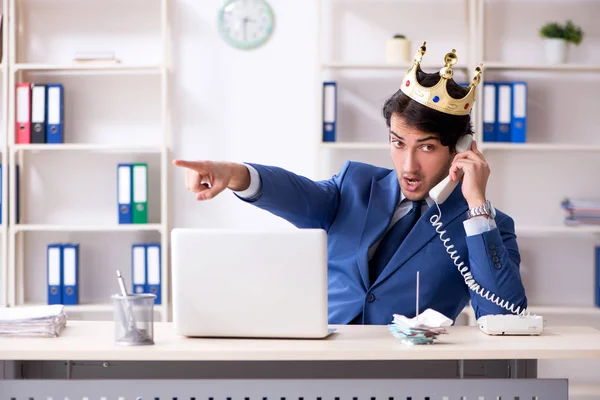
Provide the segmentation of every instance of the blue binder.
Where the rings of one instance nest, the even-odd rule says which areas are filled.
[[[146,250],[146,246],[143,244],[133,244],[131,248],[131,257],[132,279],[132,288],[133,294],[140,294],[146,292],[146,271],[147,267]]]
[[[483,138],[484,142],[495,142],[497,139],[496,130],[497,108],[497,88],[495,82],[484,82],[483,89]]]
[[[336,82],[330,81],[328,82],[323,82],[323,108],[322,112],[323,124],[323,133],[322,131],[323,142],[334,142],[336,138],[337,105],[337,86]]]
[[[118,220],[119,224],[131,224],[133,215],[132,208],[132,163],[119,163],[117,169],[117,193],[118,215]]]
[[[155,303],[153,304],[161,304],[161,250],[160,243],[150,243],[146,245],[146,264],[147,280],[146,293],[156,294]]]
[[[600,246],[596,246],[595,249],[595,303],[596,307],[600,307]]]
[[[0,162],[0,226],[3,222],[2,203],[2,193],[3,195],[2,188],[2,165]]]
[[[15,203],[15,219],[16,219],[15,223],[18,224],[20,223],[20,188],[19,184],[20,180],[19,165],[15,165],[15,192],[16,190],[15,198],[16,196]]]
[[[512,110],[511,133],[511,141],[518,143],[526,143],[527,121],[527,83],[522,81],[512,83]]]
[[[48,296],[48,304],[63,304],[63,300],[62,296],[63,292],[63,287],[62,283],[63,271],[62,244],[49,244],[47,247],[47,274]]]
[[[78,289],[79,279],[79,244],[64,244],[62,248],[63,288],[63,305],[75,305],[79,303],[79,293]]]
[[[64,139],[64,119],[63,104],[64,92],[62,84],[47,84],[46,121],[46,139],[47,143],[63,143]]]
[[[497,84],[497,99],[496,140],[499,142],[511,142],[511,130],[512,108],[512,84],[501,82]]]

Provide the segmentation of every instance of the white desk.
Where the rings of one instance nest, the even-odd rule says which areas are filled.
[[[488,375],[470,379],[475,376],[462,370],[471,361],[499,362],[503,374],[507,366],[516,369],[519,364],[514,360],[567,359],[600,359],[600,331],[586,327],[547,327],[542,336],[487,336],[474,326],[454,326],[433,345],[407,347],[389,333],[386,326],[331,326],[338,330],[324,340],[184,338],[176,335],[170,323],[155,323],[155,346],[125,347],[114,344],[113,322],[70,321],[59,338],[0,338],[0,360],[53,363],[61,367],[92,365],[94,372],[87,376],[67,372],[66,377],[57,375],[0,381],[0,400],[40,398],[101,399],[90,395],[111,391],[107,399],[168,398],[207,400],[268,400],[285,398],[289,400],[347,400],[394,399],[429,400],[457,399],[461,396],[478,399],[485,393],[484,399],[513,398],[567,399],[567,381],[531,379],[488,379]],[[432,378],[431,364],[420,365],[429,361],[447,367],[441,375]],[[151,373],[143,372],[149,364],[157,369]],[[106,374],[112,365],[117,365],[114,375]],[[508,376],[531,378],[513,371]],[[136,371],[137,377],[124,376]],[[397,378],[402,371],[407,377]]]
[[[311,340],[186,338],[175,335],[171,323],[155,323],[155,345],[134,347],[121,346],[114,344],[113,322],[70,321],[59,338],[0,338],[0,360],[85,360],[158,361],[276,361],[405,360],[556,359],[600,359],[600,331],[587,327],[550,327],[540,336],[488,336],[473,326],[447,327],[449,334],[439,336],[439,340],[433,345],[417,346],[406,346],[389,333],[386,326],[332,326],[337,331],[325,339]]]

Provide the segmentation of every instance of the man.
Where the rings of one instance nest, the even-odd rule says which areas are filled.
[[[387,122],[394,171],[357,162],[347,162],[333,178],[323,181],[313,181],[277,167],[254,164],[175,160],[173,164],[186,168],[186,186],[201,200],[211,199],[226,188],[234,191],[239,198],[285,219],[300,228],[322,228],[328,232],[328,248],[329,322],[333,324],[389,324],[395,314],[415,317],[416,273],[420,272],[420,310],[431,308],[454,320],[470,300],[477,316],[518,312],[527,307],[527,301],[519,270],[520,258],[512,218],[492,207],[485,194],[490,169],[474,141],[468,151],[456,153],[455,146],[460,137],[472,134],[470,114],[481,72],[479,67],[469,88],[460,87],[452,80],[452,67],[457,60],[454,50],[445,57],[445,65],[438,74],[425,74],[419,67],[426,49],[424,43],[415,56],[414,65],[407,71],[399,91],[386,101],[382,111]],[[460,173],[464,175],[456,188],[442,204],[436,204],[429,196],[429,190],[448,175],[454,183],[460,179]],[[440,220],[434,228],[436,215]]]

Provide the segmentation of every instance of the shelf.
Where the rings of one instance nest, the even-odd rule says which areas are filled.
[[[533,225],[523,225],[521,226],[516,226],[516,230],[517,234],[600,234],[600,225],[567,226],[560,225],[554,226],[545,226],[541,225],[537,226]]]
[[[484,70],[488,69],[507,70],[520,70],[543,71],[560,71],[583,72],[600,72],[600,64],[597,65],[593,64],[558,64],[554,65],[550,64],[515,64],[499,62],[484,61],[483,66]]]
[[[600,152],[600,144],[571,144],[549,143],[521,143],[499,142],[482,142],[481,149],[485,151],[503,150],[528,151],[565,151]],[[336,149],[373,150],[378,149],[385,150],[389,149],[389,143],[385,142],[322,142],[320,144],[321,148]]]
[[[97,313],[113,312],[113,307],[112,303],[90,303],[88,304],[65,305],[65,311],[68,315],[69,312],[88,313],[96,312]],[[48,304],[40,303],[24,303],[26,304],[15,306],[18,307],[34,307],[45,306]],[[163,305],[154,305],[154,312],[162,312],[164,309]]]
[[[103,225],[60,225],[38,224],[17,224],[11,228],[16,232],[48,232],[52,231],[67,232],[108,232],[131,231],[159,231],[163,228],[162,224],[125,224]]]
[[[105,144],[71,144],[67,143],[65,144],[21,144],[11,145],[11,148],[15,151],[89,151],[123,153],[121,152],[134,153],[160,153],[162,148],[155,146],[123,145]]]
[[[411,63],[394,64],[388,63],[357,63],[335,62],[322,64],[320,68],[324,70],[328,69],[349,70],[400,70],[405,71],[413,64]],[[438,71],[442,65],[436,64],[422,64],[421,67],[424,71]],[[455,65],[454,69],[459,70],[466,70],[466,67],[456,67]]]
[[[592,151],[590,152],[600,151],[600,145],[596,144],[576,144],[544,143],[528,143],[492,142],[483,142],[480,147],[484,150],[500,150],[535,151]]]
[[[572,314],[583,315],[588,315],[600,317],[600,308],[591,306],[555,306],[532,305],[527,308],[533,313],[541,315],[548,314],[568,315]]]
[[[334,149],[344,149],[367,150],[382,150],[390,148],[390,144],[386,142],[378,143],[380,142],[371,142],[373,143],[365,142],[323,142],[319,145],[323,148]]]
[[[35,71],[58,72],[97,72],[101,73],[106,72],[118,72],[132,74],[145,74],[149,73],[158,74],[162,73],[162,66],[156,65],[138,65],[116,64],[48,64],[19,63],[14,65],[14,71]]]

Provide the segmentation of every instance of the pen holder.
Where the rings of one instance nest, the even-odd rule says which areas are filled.
[[[151,294],[130,294],[126,296],[116,294],[112,296],[113,306],[115,340],[117,344],[126,346],[149,345],[154,344],[153,333],[154,302],[157,295]]]

